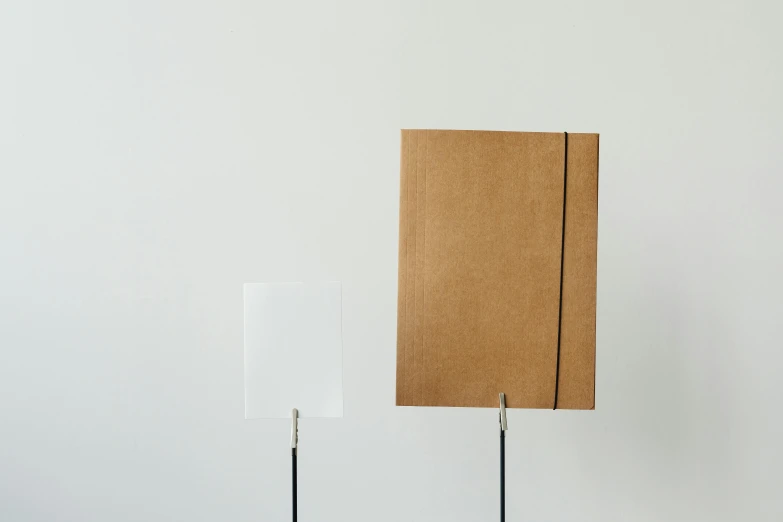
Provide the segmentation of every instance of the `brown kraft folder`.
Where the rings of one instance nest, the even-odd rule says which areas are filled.
[[[428,406],[498,407],[498,393],[505,392],[507,408],[594,409],[598,182],[598,134],[431,130],[402,130],[401,163],[397,367],[397,406]]]

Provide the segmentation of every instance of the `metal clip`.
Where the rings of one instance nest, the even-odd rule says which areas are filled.
[[[292,419],[291,442],[291,447],[294,452],[296,452],[298,445],[298,410],[293,408],[292,413]]]
[[[502,431],[507,431],[508,429],[506,412],[505,397],[505,393],[500,393],[499,396],[500,410],[499,414],[500,426]]]

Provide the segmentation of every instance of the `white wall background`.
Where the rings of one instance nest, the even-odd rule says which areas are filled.
[[[783,518],[780,494],[783,434],[780,327],[783,130],[782,9],[777,2],[477,1],[348,2],[8,0],[0,12],[0,521],[280,521],[289,520],[289,422],[243,420],[242,283],[248,281],[341,279],[344,291],[345,419],[301,422],[300,515],[301,521],[483,521],[497,519],[497,413],[492,410],[403,409],[394,407],[399,128],[410,127],[601,132],[597,411],[591,412],[512,411],[508,444],[508,521],[771,521]]]

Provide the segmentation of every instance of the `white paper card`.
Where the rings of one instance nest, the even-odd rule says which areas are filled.
[[[318,283],[248,283],[244,285],[244,336],[245,418],[290,418],[292,409],[297,407],[300,417],[343,417],[342,362],[341,282],[322,282]]]

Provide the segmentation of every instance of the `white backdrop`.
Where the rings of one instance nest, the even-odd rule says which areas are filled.
[[[242,282],[269,280],[343,280],[345,419],[300,422],[300,519],[304,521],[483,521],[497,519],[497,411],[394,408],[399,132],[400,127],[601,132],[597,383],[596,412],[510,411],[507,445],[508,521],[769,521],[783,519],[779,469],[783,466],[779,329],[781,278],[783,83],[779,2],[579,1],[282,2],[151,0],[5,1],[0,9],[0,521],[284,521],[289,519],[289,422],[243,420]]]

